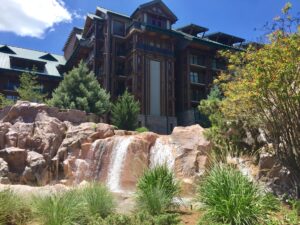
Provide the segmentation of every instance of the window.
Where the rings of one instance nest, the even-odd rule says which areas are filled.
[[[6,87],[6,91],[7,90],[15,91],[17,87],[18,89],[19,86],[19,82],[12,81],[8,80]]]
[[[191,97],[192,101],[200,101],[200,100],[205,98],[205,92],[203,90],[193,89],[192,89],[191,93]]]
[[[197,56],[195,55],[191,55],[190,58],[190,64],[197,65],[205,66],[206,64],[206,59],[204,55]]]
[[[11,68],[19,70],[35,71],[41,73],[45,73],[45,67],[46,63],[41,61],[31,60],[22,58],[14,57],[10,56],[10,60]]]
[[[125,23],[118,21],[113,21],[113,34],[121,36],[124,36],[125,34]]]
[[[7,95],[6,97],[8,100],[17,101],[18,97],[17,96]]]
[[[166,20],[153,16],[149,16],[148,24],[153,25],[151,26],[156,26],[162,28],[166,28]]]
[[[201,71],[203,72],[190,72],[190,79],[191,83],[203,83],[201,84],[205,83],[205,71]]]

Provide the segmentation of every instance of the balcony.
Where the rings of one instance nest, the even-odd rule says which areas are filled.
[[[170,56],[174,56],[174,52],[173,52],[169,50],[156,47],[141,43],[138,43],[136,46],[137,49],[140,49],[146,51],[157,53],[164,55]]]

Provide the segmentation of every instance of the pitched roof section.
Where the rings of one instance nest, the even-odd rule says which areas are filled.
[[[78,34],[82,34],[83,30],[82,28],[74,27],[73,27],[72,31],[71,31],[65,44],[63,48],[63,52],[71,40],[71,37],[72,39],[73,35]]]
[[[145,3],[141,5],[135,10],[131,16],[132,17],[134,17],[135,16],[137,12],[141,10],[157,4],[170,16],[173,23],[175,23],[178,19],[177,17],[168,7],[162,0],[155,0],[151,1],[147,3]]]
[[[131,18],[127,15],[115,12],[111,10],[105,9],[107,8],[97,7],[97,10],[103,12],[105,14],[111,14],[115,15],[128,19],[129,19]]]
[[[1,47],[0,48],[0,52],[10,54],[16,54],[13,50],[6,45],[5,45]]]
[[[32,61],[38,61],[44,64],[45,64],[45,72],[41,75],[45,75],[55,77],[62,77],[57,68],[60,65],[65,65],[66,61],[64,57],[62,55],[50,54],[51,56],[57,60],[58,61],[52,61],[47,59],[43,59],[43,56],[47,56],[49,53],[45,52],[28,49],[21,48],[12,46],[6,46],[14,52],[13,57],[15,57],[21,59]],[[11,67],[10,58],[13,54],[0,52],[0,69],[13,70],[15,70]],[[5,45],[0,45],[0,49],[4,47]]]
[[[59,61],[53,56],[49,53],[47,54],[46,54],[38,58],[50,61],[57,61],[55,62]]]
[[[196,36],[200,33],[202,33],[207,31],[210,29],[194,24],[191,24],[187,25],[183,27],[176,29],[178,30],[191,35]]]
[[[205,36],[207,38],[214,41],[222,43],[228,45],[232,45],[236,43],[241,43],[245,41],[245,39],[228,34],[221,32],[217,32],[215,33],[209,34]]]

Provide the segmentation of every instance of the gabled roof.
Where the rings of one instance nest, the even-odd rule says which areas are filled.
[[[16,54],[13,50],[6,45],[5,45],[1,47],[0,48],[0,52],[10,54]]]
[[[139,11],[146,8],[154,5],[159,4],[162,9],[171,17],[171,20],[173,23],[177,21],[178,19],[176,15],[172,12],[162,0],[155,0],[151,1],[147,3],[145,3],[141,5],[132,13],[131,17],[134,17],[138,11]]]
[[[209,30],[208,28],[204,27],[194,24],[191,24],[187,25],[183,27],[176,29],[178,30],[191,35],[196,36],[197,36],[197,34],[205,32]]]
[[[43,59],[43,56],[47,56],[49,53],[45,52],[28,49],[21,48],[12,46],[7,46],[7,47],[12,50],[16,54],[12,54],[3,52],[0,52],[0,69],[11,70],[15,70],[11,66],[10,60],[12,56],[21,60],[30,61],[37,61],[45,65],[45,71],[44,75],[55,77],[62,77],[62,74],[60,74],[57,68],[60,65],[65,65],[66,61],[64,57],[65,56],[54,54],[49,54],[53,57],[58,61],[52,61],[47,59]],[[0,45],[0,49],[4,47],[5,45]]]
[[[105,8],[101,7],[97,7],[97,10],[103,12],[105,14],[111,14],[115,15],[128,19],[129,19],[131,18],[127,15],[115,12],[111,10],[109,10]]]
[[[71,40],[71,38],[72,38],[74,34],[82,34],[83,30],[82,28],[74,27],[73,27],[72,31],[71,31],[65,44],[63,48],[63,52]]]
[[[59,61],[53,56],[49,53],[48,53],[38,58],[50,61],[57,61],[55,62]]]
[[[206,35],[205,37],[211,40],[222,43],[228,45],[232,45],[236,43],[241,43],[245,41],[245,39],[228,34],[221,32],[217,32]]]

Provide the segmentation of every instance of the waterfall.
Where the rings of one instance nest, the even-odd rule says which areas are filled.
[[[122,191],[120,185],[120,180],[123,164],[126,157],[127,150],[129,145],[132,141],[133,137],[118,137],[118,139],[114,145],[113,150],[111,155],[111,159],[109,167],[108,177],[107,181],[107,185],[112,192],[120,192]]]
[[[150,168],[152,168],[159,165],[163,165],[166,164],[169,169],[172,170],[174,169],[175,162],[175,158],[173,154],[171,145],[164,143],[158,138],[153,146],[150,151]]]

